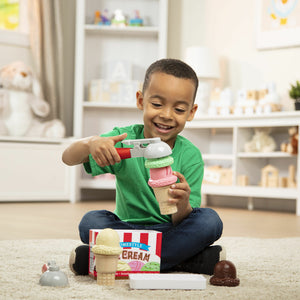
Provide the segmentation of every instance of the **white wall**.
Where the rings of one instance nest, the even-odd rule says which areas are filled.
[[[222,77],[219,83],[221,88],[228,86],[232,87],[234,91],[241,88],[260,88],[263,83],[274,81],[277,86],[277,90],[281,97],[283,102],[288,108],[292,107],[292,102],[288,96],[288,91],[290,84],[300,79],[300,47],[286,48],[260,51],[256,49],[256,20],[257,12],[256,1],[236,0],[228,0],[224,1],[216,0],[169,0],[169,29],[168,56],[171,57],[183,58],[185,48],[193,45],[201,45],[211,47],[220,57],[220,62],[222,70]]]
[[[20,60],[27,64],[31,66],[32,64],[32,59],[31,52],[29,48],[30,47],[17,46],[9,45],[0,41],[0,54],[1,52],[0,59],[0,68],[17,60]],[[1,36],[1,32],[0,30],[0,34]]]

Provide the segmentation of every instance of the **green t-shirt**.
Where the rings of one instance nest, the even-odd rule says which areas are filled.
[[[84,163],[85,171],[93,176],[106,173],[110,173],[116,175],[116,206],[115,213],[122,221],[149,225],[171,221],[171,216],[160,214],[159,206],[152,189],[148,184],[150,176],[149,169],[145,168],[145,158],[139,158],[125,159],[120,162],[112,166],[100,167],[90,154],[88,163]],[[201,154],[198,148],[185,138],[178,135],[173,149],[172,150],[172,155],[174,162],[171,166],[173,171],[177,171],[184,175],[191,189],[190,200],[191,207],[199,207],[201,203],[201,187],[203,176],[204,165]],[[144,139],[144,125],[133,125],[121,128],[116,127],[110,132],[100,136],[115,136],[127,132],[127,139]],[[125,146],[120,142],[115,145],[120,148]]]

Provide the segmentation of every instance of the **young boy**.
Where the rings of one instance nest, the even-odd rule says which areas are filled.
[[[179,134],[184,129],[186,122],[192,120],[198,107],[194,102],[198,84],[198,79],[193,69],[183,62],[175,59],[161,59],[151,64],[146,73],[143,86],[143,90],[136,93],[137,107],[143,111],[143,125],[136,125],[120,128],[114,128],[111,132],[98,136],[94,136],[79,140],[70,145],[63,153],[63,161],[68,165],[74,165],[83,163],[86,171],[94,176],[105,173],[111,173],[116,175],[116,209],[114,213],[104,210],[88,212],[82,219],[79,226],[80,237],[83,243],[89,244],[89,230],[106,228],[123,229],[157,230],[162,232],[161,272],[174,271],[182,271],[206,274],[212,274],[216,263],[223,258],[224,251],[221,246],[211,246],[222,234],[223,225],[217,213],[209,208],[200,208],[201,200],[201,188],[204,164],[199,149]],[[173,160],[172,169],[179,180],[169,188],[170,202],[176,203],[178,211],[172,215],[161,215],[158,203],[152,189],[148,184],[149,170],[144,167],[145,158],[136,158],[121,160],[115,147],[122,147],[121,141],[126,138],[131,139],[153,138],[159,137],[171,147]],[[88,273],[88,245],[78,246],[70,259],[71,269],[77,274],[83,275]]]

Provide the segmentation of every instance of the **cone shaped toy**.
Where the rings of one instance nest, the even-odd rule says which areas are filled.
[[[99,233],[96,239],[96,244],[92,248],[93,254],[94,252],[96,262],[97,280],[97,284],[102,285],[115,285],[115,274],[117,270],[118,260],[120,253],[121,255],[122,249],[120,246],[120,242],[118,233],[114,229],[106,228]]]

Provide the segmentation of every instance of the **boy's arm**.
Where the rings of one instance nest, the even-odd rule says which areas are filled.
[[[71,166],[83,163],[89,161],[89,156],[90,152],[89,143],[92,137],[88,137],[76,141],[71,144],[70,146],[65,149],[62,155],[62,161],[66,164],[70,166]]]
[[[115,164],[115,163],[120,162],[120,157],[116,150],[114,146],[118,142],[122,141],[128,135],[125,133],[117,136],[108,137],[94,136],[78,140],[73,143],[63,152],[62,159],[64,163],[71,166],[83,163],[89,161],[89,154],[91,154],[95,160],[98,165],[102,167]]]

